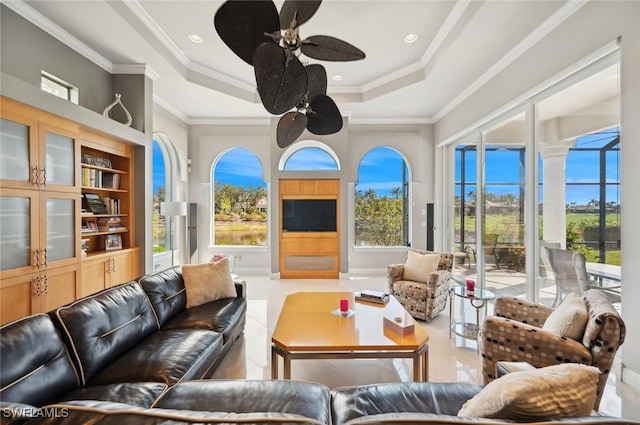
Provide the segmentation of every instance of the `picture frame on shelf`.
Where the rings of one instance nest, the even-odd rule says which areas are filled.
[[[112,250],[117,250],[122,249],[122,242],[121,235],[117,234],[112,234],[108,235],[105,235],[105,250],[109,251]]]
[[[82,156],[82,160],[81,158],[82,163],[89,165],[96,165],[95,160],[95,156],[94,158],[91,154],[83,153]]]
[[[92,218],[88,219],[83,219],[83,220],[81,232],[84,234],[89,233],[93,233],[98,232],[98,227],[96,219]]]
[[[112,168],[112,165],[110,159],[106,158],[95,157],[95,165],[104,168]]]

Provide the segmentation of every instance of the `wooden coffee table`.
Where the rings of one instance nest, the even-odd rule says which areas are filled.
[[[404,337],[383,327],[383,316],[406,316],[410,322],[414,320],[393,296],[386,305],[355,301],[353,292],[299,292],[287,296],[272,336],[271,378],[277,380],[279,356],[284,360],[284,379],[291,379],[291,359],[310,359],[409,358],[413,359],[413,381],[428,381],[428,334],[419,324],[415,324],[415,333]],[[338,308],[340,299],[349,299],[349,307],[356,312],[348,318],[331,313]]]

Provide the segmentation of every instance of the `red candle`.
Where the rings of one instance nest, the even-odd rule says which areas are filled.
[[[349,303],[347,299],[341,299],[340,302],[340,311],[344,313],[348,312],[349,310]]]
[[[475,285],[475,281],[471,279],[467,279],[469,280],[466,280],[466,288],[468,292],[474,292]]]

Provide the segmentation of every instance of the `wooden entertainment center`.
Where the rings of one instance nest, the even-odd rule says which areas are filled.
[[[340,190],[340,181],[336,179],[280,179],[279,184],[279,203],[280,207],[279,228],[280,251],[279,262],[281,278],[338,278],[340,267],[340,222],[339,218],[340,204],[339,194]],[[302,201],[297,203],[287,201]],[[315,202],[324,200],[329,202]],[[301,203],[307,203],[306,207]],[[306,212],[300,210],[306,208]]]

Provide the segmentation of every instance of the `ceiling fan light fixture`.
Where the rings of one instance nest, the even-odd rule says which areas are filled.
[[[335,102],[326,94],[327,84],[327,74],[323,66],[299,59],[300,54],[312,59],[339,62],[363,60],[366,54],[358,48],[340,39],[324,35],[314,35],[301,40],[298,27],[313,16],[323,0],[285,0],[279,13],[273,0],[228,0],[219,7],[214,17],[214,25],[223,42],[242,60],[254,67],[258,94],[266,110],[275,115],[284,114],[278,122],[277,135],[278,146],[283,148],[294,142],[305,129],[316,135],[327,135],[341,131],[343,124],[342,116]],[[332,79],[339,82],[343,78],[336,74]]]
[[[408,44],[415,43],[413,42],[417,41],[418,37],[416,34],[411,33],[407,35],[406,35],[404,39],[404,42]]]
[[[199,44],[203,43],[204,39],[200,36],[197,34],[192,34],[188,36],[188,38],[192,43]]]

